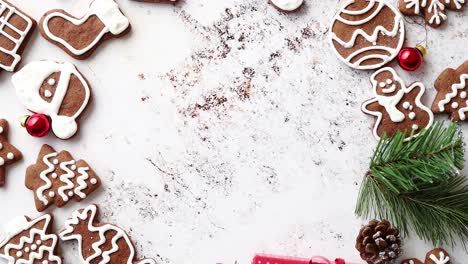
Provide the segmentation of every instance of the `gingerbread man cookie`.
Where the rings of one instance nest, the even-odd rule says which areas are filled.
[[[447,113],[451,115],[451,119],[455,121],[464,121],[468,119],[468,61],[465,61],[461,66],[456,69],[447,69],[440,74],[435,83],[435,87],[437,91],[437,94],[432,106],[432,111],[435,113]]]
[[[75,135],[78,129],[78,125],[77,120],[83,112],[87,106],[91,96],[91,89],[88,82],[72,63],[61,63],[50,61],[36,61],[28,64],[12,76],[12,82],[16,89],[16,93],[21,102],[28,109],[33,112],[48,115],[52,121],[52,130],[57,137],[61,139],[68,139]]]
[[[81,160],[75,161],[70,153],[66,151],[56,152],[50,145],[43,145],[37,159],[36,164],[27,167],[25,183],[26,187],[34,192],[35,204],[38,211],[43,211],[53,204],[61,207],[73,199],[78,202],[83,200],[100,186],[101,180],[85,161]]]
[[[48,12],[41,18],[39,26],[42,36],[51,42],[60,47],[71,56],[77,59],[86,59],[94,52],[101,43],[108,39],[121,37],[130,31],[130,25],[129,21],[119,8],[118,4],[113,0],[94,0],[91,4],[86,14],[81,18],[77,18],[62,10],[52,10]]]
[[[448,253],[444,249],[440,248],[437,248],[430,251],[426,254],[426,258],[424,263],[420,261],[421,260],[415,258],[403,260],[400,264],[452,264],[451,259]]]
[[[399,11],[395,8],[382,0],[348,0],[334,17],[330,29],[330,40],[332,48],[340,59],[350,67],[361,70],[378,69],[395,58],[402,47],[405,37],[405,30],[403,18]]]
[[[22,153],[16,148],[8,142],[9,124],[5,119],[0,119],[0,187],[4,186],[5,182],[6,167],[19,160],[22,158]]]
[[[36,26],[36,22],[29,16],[15,6],[4,0],[0,0],[0,28],[3,28],[0,32],[0,69],[11,72],[15,71],[21,59],[21,56],[27,43],[28,43],[30,37]]]
[[[373,86],[373,91],[375,97],[363,103],[362,110],[366,114],[374,116],[376,120],[373,129],[374,136],[378,139],[385,133],[388,137],[392,137],[397,131],[406,132],[406,137],[408,140],[413,132],[414,136],[418,135],[421,130],[432,125],[434,117],[430,109],[421,102],[421,98],[425,91],[425,86],[421,83],[417,82],[407,87],[402,79],[396,73],[392,68],[387,67],[377,71],[371,77],[371,82]]]
[[[304,1],[305,0],[270,0],[270,3],[277,9],[284,12],[292,12],[298,9],[303,5]]]
[[[4,227],[4,239],[0,238],[0,257],[8,261],[7,264],[62,264],[62,258],[56,255],[56,249],[58,237],[50,232],[51,230],[53,217],[49,213],[32,220],[26,216],[16,218]]]
[[[136,255],[134,246],[128,235],[120,228],[114,225],[101,223],[98,220],[98,210],[97,206],[93,204],[83,209],[73,212],[71,218],[65,221],[65,227],[59,234],[60,238],[65,241],[73,240],[77,240],[81,251],[81,256],[83,263],[91,263],[112,264],[157,264],[153,259],[135,260]]]
[[[426,23],[435,28],[439,27],[447,18],[446,12],[446,8],[456,11],[460,11],[465,3],[465,0],[400,0],[399,4],[399,8],[402,13],[406,15],[423,15],[425,19]]]

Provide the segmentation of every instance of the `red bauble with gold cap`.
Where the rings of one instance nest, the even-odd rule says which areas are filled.
[[[31,136],[36,137],[44,137],[49,132],[51,125],[50,120],[46,115],[40,114],[34,114],[31,116],[24,116],[21,122],[21,125],[26,128],[27,131]]]

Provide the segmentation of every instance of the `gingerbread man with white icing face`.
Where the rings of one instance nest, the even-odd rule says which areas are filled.
[[[411,134],[416,135],[423,129],[432,125],[433,121],[433,112],[421,102],[421,98],[425,91],[425,86],[421,83],[415,83],[408,87],[392,68],[384,68],[372,74],[371,81],[373,87],[375,97],[363,103],[362,107],[362,111],[367,114],[375,116],[376,120],[373,130],[374,135],[378,140],[384,133],[389,137],[393,136],[398,131],[405,132],[408,140]]]

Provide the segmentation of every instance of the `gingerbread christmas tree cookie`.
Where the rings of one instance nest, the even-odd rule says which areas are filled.
[[[424,16],[426,23],[432,27],[436,28],[443,24],[447,19],[446,8],[454,11],[458,11],[462,10],[465,0],[400,0],[399,4],[399,8],[402,13],[406,15],[420,15]]]
[[[19,160],[22,158],[22,153],[16,148],[8,142],[9,126],[8,122],[4,119],[0,119],[0,188],[5,184],[6,167]]]
[[[87,196],[99,187],[101,182],[99,178],[96,174],[84,160],[80,160],[76,161],[69,152],[65,151],[57,152],[49,145],[43,145],[37,159],[36,164],[27,167],[25,183],[26,187],[34,192],[35,204],[38,211],[43,211],[53,204],[62,207],[71,200],[80,201],[84,200]]]

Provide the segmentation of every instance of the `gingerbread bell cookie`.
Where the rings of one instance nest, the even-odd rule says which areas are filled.
[[[0,0],[0,26],[2,29],[0,32],[0,69],[11,72],[15,71],[21,59],[21,56],[27,43],[28,43],[30,37],[36,26],[36,22],[29,16],[12,4],[4,0]]]
[[[0,119],[0,187],[4,186],[5,182],[6,167],[19,160],[22,158],[22,153],[16,148],[8,142],[9,126],[8,122],[4,119]]]
[[[129,21],[119,8],[118,4],[113,0],[94,0],[91,4],[86,14],[82,18],[77,18],[62,10],[52,10],[46,13],[40,20],[39,27],[42,36],[51,42],[60,47],[71,56],[77,59],[86,59],[94,52],[101,43],[108,39],[121,37],[130,31],[130,25]]]
[[[37,159],[36,164],[27,167],[25,183],[26,187],[34,192],[35,204],[38,211],[43,211],[53,204],[61,207],[68,203],[72,199],[78,202],[83,200],[100,186],[101,182],[100,179],[90,167],[86,161],[82,160],[76,161],[69,152],[65,151],[57,152],[49,145],[43,145]]]
[[[39,61],[30,63],[13,75],[12,82],[15,87],[17,95],[22,104],[29,110],[36,113],[44,114],[50,117],[52,130],[57,137],[61,139],[68,139],[75,135],[78,129],[78,125],[77,121],[87,106],[91,96],[91,89],[87,81],[72,63],[62,63],[50,61]]]
[[[284,12],[291,12],[295,11],[301,7],[303,5],[304,1],[305,0],[270,0],[270,3],[277,9]]]
[[[423,129],[432,125],[434,117],[430,109],[421,102],[421,98],[425,91],[425,86],[419,82],[414,83],[408,87],[392,68],[387,67],[379,70],[371,76],[371,81],[373,88],[373,92],[375,97],[363,103],[362,110],[366,114],[374,116],[376,120],[373,129],[374,136],[378,139],[385,133],[388,137],[392,137],[397,131],[406,132],[406,138],[409,139],[412,133],[415,137]]]
[[[437,94],[432,105],[432,111],[435,113],[447,113],[451,115],[451,119],[455,121],[463,121],[468,120],[468,61],[465,61],[461,66],[456,69],[447,69],[440,74],[435,83],[435,87],[437,91]]]
[[[421,260],[415,258],[403,260],[400,264],[452,264],[451,259],[448,253],[444,249],[440,248],[437,248],[430,251],[426,254],[426,258],[424,263],[420,261]]]
[[[52,223],[53,217],[49,213],[33,220],[25,216],[16,218],[8,224],[4,226],[4,237],[0,237],[0,259],[2,258],[6,260],[8,264],[24,264],[28,263],[57,264],[62,264],[62,259],[56,253],[56,249],[58,237],[54,234],[51,234]]]
[[[93,204],[83,209],[73,212],[71,218],[65,221],[65,227],[59,234],[61,240],[65,241],[76,240],[81,249],[81,256],[83,263],[105,263],[138,264],[157,264],[153,259],[135,260],[136,256],[134,245],[125,231],[115,225],[102,223],[98,221],[98,210],[97,206]]]
[[[454,11],[458,11],[462,10],[465,0],[400,0],[399,4],[399,8],[402,13],[406,15],[420,15],[424,16],[426,23],[432,27],[436,28],[443,24],[447,19],[446,8]]]
[[[403,18],[399,11],[395,8],[382,0],[348,0],[334,17],[330,29],[330,39],[332,48],[340,59],[350,67],[361,70],[378,69],[395,58],[402,47],[405,37],[405,30]]]

